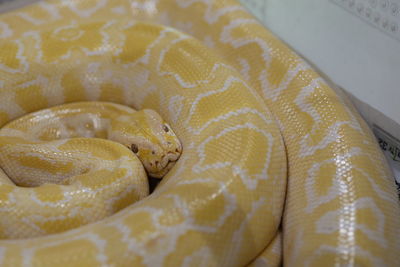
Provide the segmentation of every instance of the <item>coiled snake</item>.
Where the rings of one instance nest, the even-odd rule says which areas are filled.
[[[232,0],[95,0],[71,1],[52,0],[44,1],[0,16],[0,125],[4,126],[18,118],[33,112],[74,102],[91,101],[111,102],[137,109],[154,109],[168,122],[182,143],[183,154],[151,195],[131,205],[119,206],[115,214],[79,227],[65,217],[60,217],[58,225],[64,225],[73,229],[59,232],[51,226],[48,235],[25,238],[6,226],[1,223],[0,263],[5,266],[243,266],[248,264],[258,266],[277,266],[283,263],[289,266],[399,266],[400,234],[400,211],[393,181],[381,154],[367,126],[346,100],[335,93],[317,73],[255,20],[240,4]],[[20,172],[30,181],[36,172],[26,173],[28,169],[12,161],[1,163],[0,212],[20,213],[16,200],[10,196],[9,170]],[[71,150],[85,150],[90,155],[101,154],[109,141],[96,139],[91,144],[78,138]],[[48,208],[54,200],[68,203],[68,199],[52,184],[45,184],[23,190],[45,188],[53,190],[53,197],[30,201]],[[93,201],[86,196],[74,208],[77,215]],[[7,138],[19,139],[13,148],[18,151],[25,139],[15,132]],[[132,152],[122,145],[115,145],[121,153],[132,156]],[[60,176],[65,177],[63,167],[52,170]],[[90,168],[106,162],[94,160]],[[92,183],[100,190],[107,185]],[[74,164],[86,167],[86,160]],[[26,162],[34,165],[25,153]],[[106,205],[98,209],[106,212]],[[14,238],[5,238],[7,232]]]
[[[150,176],[160,178],[168,172],[179,157],[182,150],[180,142],[170,128],[154,110],[137,111],[117,104],[97,102],[83,102],[63,105],[30,114],[8,124],[0,130],[0,163],[3,168],[3,190],[7,191],[9,200],[2,203],[0,222],[4,229],[1,233],[1,238],[27,238],[60,232],[96,221],[113,214],[123,208],[146,197],[149,191],[145,169]],[[91,138],[104,138],[115,142],[107,142]]]

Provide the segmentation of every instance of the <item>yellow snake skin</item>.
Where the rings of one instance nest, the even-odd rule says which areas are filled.
[[[61,232],[99,220],[111,215],[149,195],[149,186],[145,170],[150,176],[160,178],[168,172],[179,157],[182,150],[180,142],[168,124],[153,110],[136,111],[125,106],[102,102],[80,102],[62,105],[29,114],[11,122],[0,129],[0,164],[4,173],[0,177],[3,188],[11,201],[3,202],[0,211],[1,239],[29,238]],[[97,138],[111,140],[106,142]]]
[[[164,178],[153,194],[104,219],[64,232],[27,239],[0,239],[0,265],[8,266],[280,266],[400,266],[400,210],[393,180],[377,144],[365,123],[351,106],[334,92],[316,72],[266,29],[237,2],[233,0],[51,0],[41,2],[0,16],[0,127],[26,114],[66,103],[86,101],[108,101],[139,109],[154,109],[169,123],[182,143],[184,153]],[[9,183],[0,184],[0,209],[14,201],[9,195]],[[103,145],[83,144],[76,147],[95,150]],[[43,206],[54,200],[42,199]],[[0,232],[8,231],[1,225]],[[0,174],[6,180],[6,171]]]

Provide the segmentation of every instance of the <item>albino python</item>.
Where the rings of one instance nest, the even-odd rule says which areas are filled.
[[[116,103],[137,109],[155,109],[170,125],[183,145],[182,155],[151,195],[133,204],[119,203],[115,214],[78,227],[66,217],[59,218],[59,223],[49,227],[48,232],[32,238],[21,238],[9,228],[1,223],[0,264],[6,266],[276,266],[283,264],[289,266],[400,266],[400,210],[393,179],[374,139],[366,124],[347,101],[332,90],[322,78],[300,58],[266,29],[235,0],[88,0],[74,1],[48,0],[0,15],[0,127],[10,134],[8,126],[29,113],[74,102],[103,101]],[[27,181],[32,181],[35,173],[12,161],[1,161],[0,210],[18,217],[23,207],[9,192],[13,178],[9,171],[21,172]],[[101,158],[96,156],[111,141],[92,138],[93,143],[74,138],[78,142],[72,147],[94,156],[91,167],[95,172]],[[61,193],[55,181],[22,190],[53,190],[54,197],[41,199],[42,208],[51,206],[54,201],[69,203],[66,195]],[[14,130],[10,149],[17,151],[27,137],[20,137]],[[78,213],[93,200],[83,196],[74,208]],[[125,146],[115,144],[120,153],[133,156]],[[55,168],[58,176],[65,177],[63,168]],[[64,231],[55,229],[60,224],[72,229]],[[92,185],[106,191],[106,185],[99,183]],[[23,151],[20,157],[29,161],[29,154]],[[49,142],[56,146],[64,139]]]
[[[0,177],[4,192],[7,192],[10,201],[3,202],[0,212],[1,238],[8,239],[27,238],[60,232],[104,218],[147,196],[149,191],[145,169],[150,176],[160,178],[171,169],[182,151],[181,144],[168,124],[153,110],[146,110],[137,111],[117,104],[98,102],[84,102],[63,105],[29,114],[6,125],[0,131],[0,164],[3,168]],[[92,138],[104,138],[115,142],[107,142]]]

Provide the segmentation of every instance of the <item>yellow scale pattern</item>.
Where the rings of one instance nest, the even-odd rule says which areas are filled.
[[[109,101],[141,109],[150,108],[158,111],[173,128],[185,148],[181,158],[152,195],[103,220],[65,232],[29,239],[4,239],[0,241],[0,263],[5,266],[107,266],[245,266],[278,266],[283,263],[290,266],[400,266],[400,208],[391,176],[376,143],[366,125],[346,100],[336,94],[317,73],[267,30],[234,0],[92,0],[74,1],[49,0],[0,16],[0,127],[27,113],[66,103],[84,101]],[[6,184],[0,186],[0,204],[8,201]]]

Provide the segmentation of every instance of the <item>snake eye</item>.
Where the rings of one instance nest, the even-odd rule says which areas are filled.
[[[165,132],[169,132],[169,130],[168,126],[164,125],[163,124],[163,129]]]
[[[138,149],[137,145],[133,144],[131,145],[131,149],[135,154],[138,153],[139,149]]]

